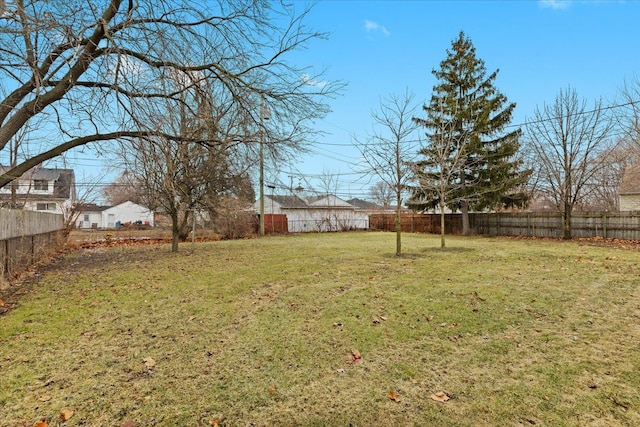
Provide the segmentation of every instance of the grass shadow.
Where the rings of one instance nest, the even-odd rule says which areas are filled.
[[[422,252],[429,253],[463,253],[472,252],[476,251],[476,249],[465,247],[447,247],[443,248],[437,247],[428,247],[422,249]]]

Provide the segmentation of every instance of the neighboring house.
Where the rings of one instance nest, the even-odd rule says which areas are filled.
[[[54,169],[37,167],[30,170],[17,179],[0,189],[0,206],[17,206],[26,210],[39,211],[46,211],[65,215],[69,213],[76,199],[75,178],[74,170],[68,169]],[[0,165],[0,173],[7,171],[8,167]]]
[[[264,209],[265,215],[274,214],[283,214],[287,216],[288,232],[311,232],[340,231],[358,229],[367,229],[369,224],[368,214],[345,201],[333,195],[320,196],[303,199],[297,196],[265,196]],[[255,210],[259,212],[260,201],[258,200],[254,205]]]
[[[619,207],[620,211],[640,211],[640,165],[639,165],[629,167],[625,170],[621,184],[618,191],[619,197]]]
[[[132,224],[137,224],[154,225],[154,212],[143,206],[128,201],[115,206],[100,206],[92,204],[83,205],[79,207],[79,214],[76,223],[76,227],[82,229],[97,229],[114,228],[120,226]]]

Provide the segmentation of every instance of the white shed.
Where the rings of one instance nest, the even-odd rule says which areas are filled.
[[[114,228],[120,225],[139,224],[154,225],[154,212],[145,207],[129,201],[117,205],[109,207],[90,205],[83,207],[76,223],[78,228],[101,228]]]
[[[307,198],[306,200],[296,196],[275,196],[265,196],[264,210],[266,214],[283,214],[287,216],[288,232],[316,232],[341,231],[359,229],[367,229],[369,225],[369,215],[345,201],[333,195],[327,195]],[[255,209],[259,210],[259,200],[254,205]]]

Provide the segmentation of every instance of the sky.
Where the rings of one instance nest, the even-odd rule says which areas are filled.
[[[521,124],[533,116],[535,109],[554,102],[559,91],[571,86],[591,107],[595,99],[602,98],[605,104],[614,103],[625,80],[631,80],[640,73],[640,1],[626,1],[353,1],[325,0],[316,4],[307,22],[310,26],[331,33],[327,40],[316,41],[295,58],[320,70],[327,67],[327,78],[343,80],[348,84],[343,95],[330,102],[332,113],[315,125],[327,134],[317,139],[310,154],[303,156],[295,165],[283,165],[277,177],[267,174],[278,186],[276,191],[286,192],[290,185],[322,189],[317,177],[331,175],[339,181],[338,196],[346,200],[353,197],[366,198],[376,178],[364,178],[356,172],[363,159],[353,142],[366,140],[372,129],[371,111],[379,108],[381,100],[391,94],[413,93],[420,107],[429,99],[436,81],[431,72],[446,58],[446,52],[461,30],[472,39],[478,57],[484,60],[488,72],[500,69],[495,84],[510,102],[516,103],[512,124]]]
[[[357,171],[362,162],[360,152],[354,145],[356,140],[365,141],[372,128],[372,111],[378,108],[382,99],[392,94],[413,93],[419,107],[430,98],[435,81],[431,71],[438,67],[460,31],[464,31],[474,44],[477,56],[484,60],[488,72],[500,69],[495,85],[510,101],[517,104],[512,124],[521,124],[534,114],[535,108],[552,103],[560,90],[570,86],[591,105],[596,98],[602,97],[605,103],[614,103],[623,82],[640,74],[640,1],[514,0],[492,1],[376,1],[320,0],[314,7],[304,23],[317,30],[330,33],[326,40],[313,40],[306,49],[290,55],[289,60],[299,66],[308,66],[317,71],[326,69],[325,79],[343,81],[348,85],[340,96],[328,101],[332,111],[327,117],[314,123],[314,128],[325,133],[309,143],[311,152],[286,165],[267,165],[266,180],[276,194],[288,194],[289,188],[301,186],[308,191],[323,188],[319,178],[329,176],[338,181],[335,193],[345,200],[355,197],[366,199],[376,179],[361,176]],[[77,154],[78,181],[110,180],[103,160],[92,160],[90,153]],[[293,4],[301,10],[309,3],[294,0]],[[73,166],[73,156],[68,156],[68,166]]]

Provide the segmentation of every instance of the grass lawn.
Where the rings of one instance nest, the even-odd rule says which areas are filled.
[[[395,235],[390,233],[305,234],[249,240],[198,243],[193,254],[190,242],[173,255],[167,245],[83,249],[70,253],[23,287],[15,308],[0,317],[0,426],[34,426],[42,420],[50,426],[328,426],[640,426],[640,251],[592,246],[583,243],[477,237],[448,237],[446,251],[439,251],[439,236],[403,234],[404,257],[395,257]]]

